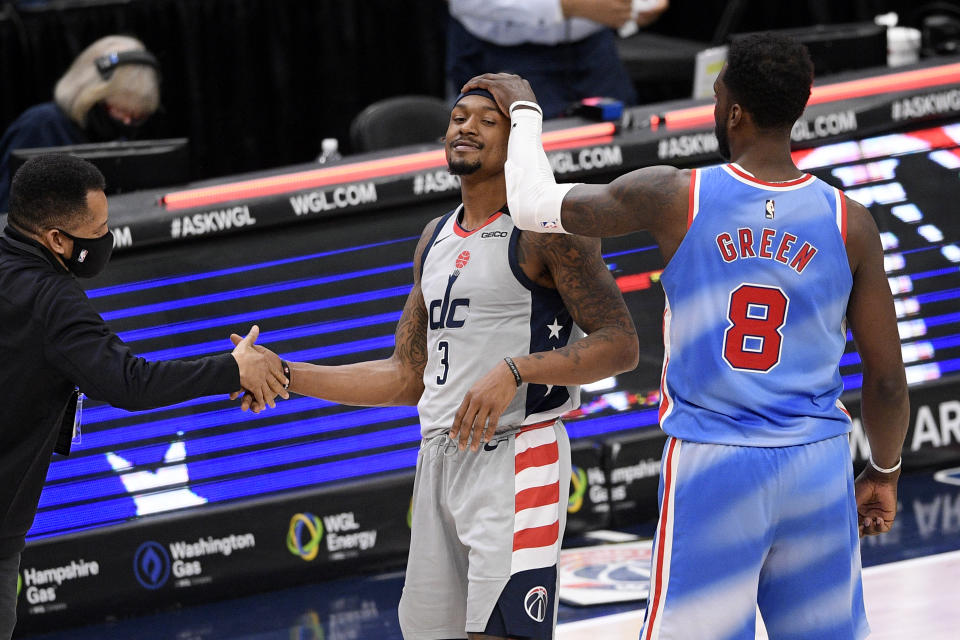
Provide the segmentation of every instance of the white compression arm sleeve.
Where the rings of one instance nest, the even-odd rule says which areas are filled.
[[[522,108],[515,109],[511,106],[511,123],[505,172],[508,205],[513,222],[519,229],[547,233],[566,233],[561,224],[561,205],[565,194],[577,184],[557,184],[541,142],[542,115],[538,110]]]

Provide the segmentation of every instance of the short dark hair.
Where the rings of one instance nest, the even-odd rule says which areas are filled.
[[[90,162],[74,156],[63,154],[44,154],[29,159],[16,171],[11,184],[8,219],[15,225],[29,231],[40,232],[47,228],[68,226],[80,215],[87,213],[87,192],[92,191],[104,191],[105,179],[101,172]]]
[[[726,71],[723,80],[733,100],[741,105],[752,117],[759,128],[773,128],[790,127],[802,114],[809,98],[814,74],[813,64],[806,47],[795,38],[771,33],[757,33],[734,39],[728,50]]]

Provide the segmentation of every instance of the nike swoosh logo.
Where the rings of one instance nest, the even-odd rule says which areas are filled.
[[[483,449],[486,451],[492,451],[496,449],[500,443],[506,441],[502,437],[501,439],[493,440],[485,443]]]
[[[433,246],[435,246],[444,240],[450,237],[453,234],[447,234],[447,235],[435,241]]]

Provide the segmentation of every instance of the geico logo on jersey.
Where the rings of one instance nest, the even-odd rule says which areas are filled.
[[[481,233],[481,238],[504,238],[508,236],[508,233],[504,231],[494,231],[490,232],[485,232]]]

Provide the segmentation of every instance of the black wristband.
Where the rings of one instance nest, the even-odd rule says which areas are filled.
[[[519,387],[521,386],[523,382],[521,376],[517,367],[512,358],[508,356],[504,358],[504,360],[508,366],[514,377],[516,382],[516,386]]]
[[[287,381],[283,386],[284,391],[285,390],[289,389],[290,384],[291,380],[291,373],[289,365],[286,361],[281,360],[281,365],[283,373]]]

